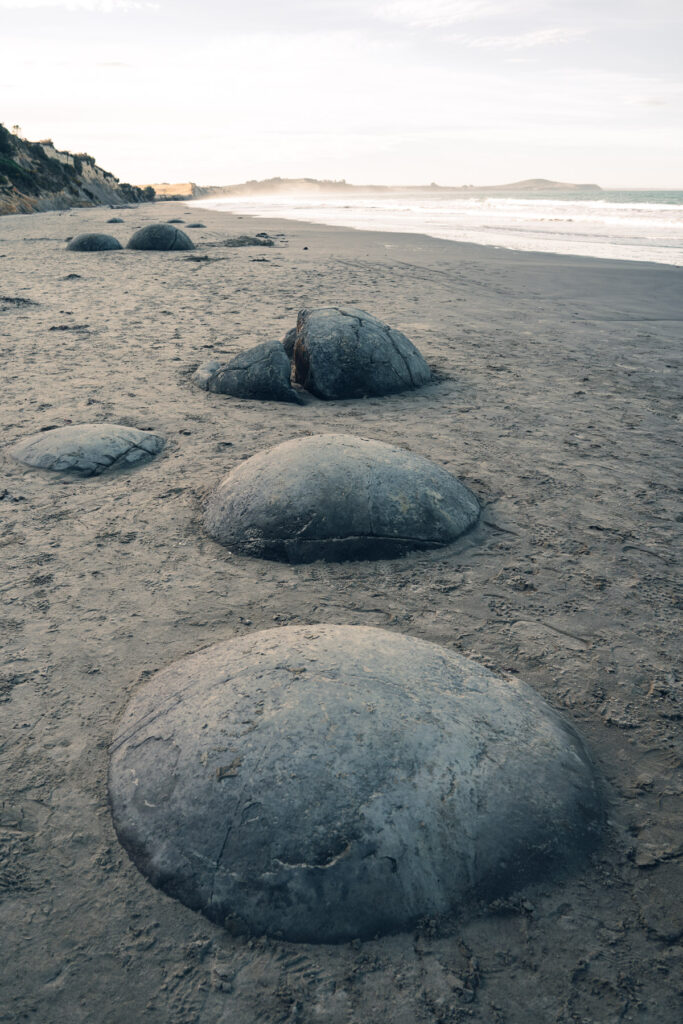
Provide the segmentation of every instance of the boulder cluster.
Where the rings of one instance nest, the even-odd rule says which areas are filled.
[[[152,250],[165,251],[192,250],[196,248],[189,236],[172,222],[147,225],[135,232],[128,242],[126,248],[133,250]],[[67,249],[71,251],[86,252],[118,250],[124,248],[114,236],[102,233],[83,233],[73,238],[68,242]],[[122,223],[121,218],[111,218],[107,223]]]
[[[195,384],[207,390],[234,396],[289,401],[298,400],[290,385],[291,381],[322,400],[350,399],[390,394],[417,388],[429,382],[431,375],[428,365],[414,344],[401,332],[368,313],[352,307],[328,307],[313,309],[301,309],[296,326],[287,332],[281,342],[268,342],[242,353],[224,367],[213,368],[216,361],[201,364],[194,376]]]
[[[301,625],[255,633],[216,644],[157,673],[134,692],[111,745],[109,792],[114,825],[123,848],[152,884],[233,932],[271,936],[295,942],[342,942],[411,928],[421,918],[461,911],[479,901],[505,897],[520,886],[581,862],[599,839],[603,815],[598,783],[579,736],[528,685],[496,674],[442,646],[393,632],[346,625]],[[482,507],[471,489],[440,465],[403,448],[347,434],[321,433],[286,441],[236,464],[208,496],[203,528],[215,541],[240,555],[295,563],[390,558],[449,545],[478,524]],[[324,400],[356,399],[417,389],[431,380],[428,364],[407,336],[360,309],[337,306],[303,310],[282,341],[265,341],[224,364],[212,359],[195,372],[194,383],[215,394],[298,403],[304,391]],[[8,454],[27,467],[87,477],[149,461],[163,451],[164,437],[121,424],[91,423],[48,429],[14,444]],[[195,246],[174,222],[144,227],[128,241],[128,249],[175,251]],[[88,233],[69,242],[73,252],[122,248],[112,236]]]

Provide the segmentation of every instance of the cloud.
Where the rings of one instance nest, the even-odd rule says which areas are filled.
[[[466,40],[467,45],[472,48],[517,50],[568,42],[586,35],[588,30],[580,29],[558,28],[550,28],[516,35],[483,37]]]
[[[151,0],[0,0],[0,9],[7,10],[48,9],[60,9],[73,12],[86,12],[109,13],[133,10],[156,10],[160,9],[160,4]]]
[[[485,18],[502,13],[509,13],[513,5],[500,3],[495,0],[389,0],[378,7],[375,14],[383,19],[410,27],[437,28],[446,27],[467,21]]]

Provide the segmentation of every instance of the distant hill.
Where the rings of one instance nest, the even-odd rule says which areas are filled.
[[[140,188],[121,182],[112,174],[97,166],[93,157],[86,154],[74,154],[57,150],[51,140],[29,142],[10,132],[0,123],[0,214],[27,213],[39,211],[103,205],[117,205],[147,201],[154,198],[153,190]]]
[[[352,185],[343,180],[322,180],[310,178],[291,179],[276,177],[270,179],[256,180],[225,186],[200,186],[192,182],[177,184],[160,183],[153,186],[158,198],[169,199],[179,199],[204,198],[213,196],[277,194],[309,194],[313,193],[330,194],[353,192],[380,193],[412,191],[436,191],[453,193],[472,192],[505,192],[509,193],[542,192],[603,191],[597,184],[574,184],[536,178],[503,185],[483,186],[468,185],[462,186],[441,186],[434,183],[427,186]]]

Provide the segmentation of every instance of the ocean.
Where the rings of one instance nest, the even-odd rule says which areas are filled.
[[[260,217],[274,217],[379,231],[420,233],[444,239],[489,245],[509,249],[652,262],[683,266],[683,191],[596,191],[500,193],[479,191],[470,193],[459,190],[393,189],[385,194],[368,192],[328,194],[255,194],[196,200],[194,205]]]

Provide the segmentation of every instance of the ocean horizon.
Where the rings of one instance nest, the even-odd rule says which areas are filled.
[[[683,267],[683,190],[574,190],[565,192],[558,190],[520,193],[482,190],[410,189],[393,189],[388,194],[366,191],[323,194],[287,193],[236,195],[195,200],[191,205],[259,217],[280,218],[369,230],[418,233],[449,240],[518,250],[659,263]]]

